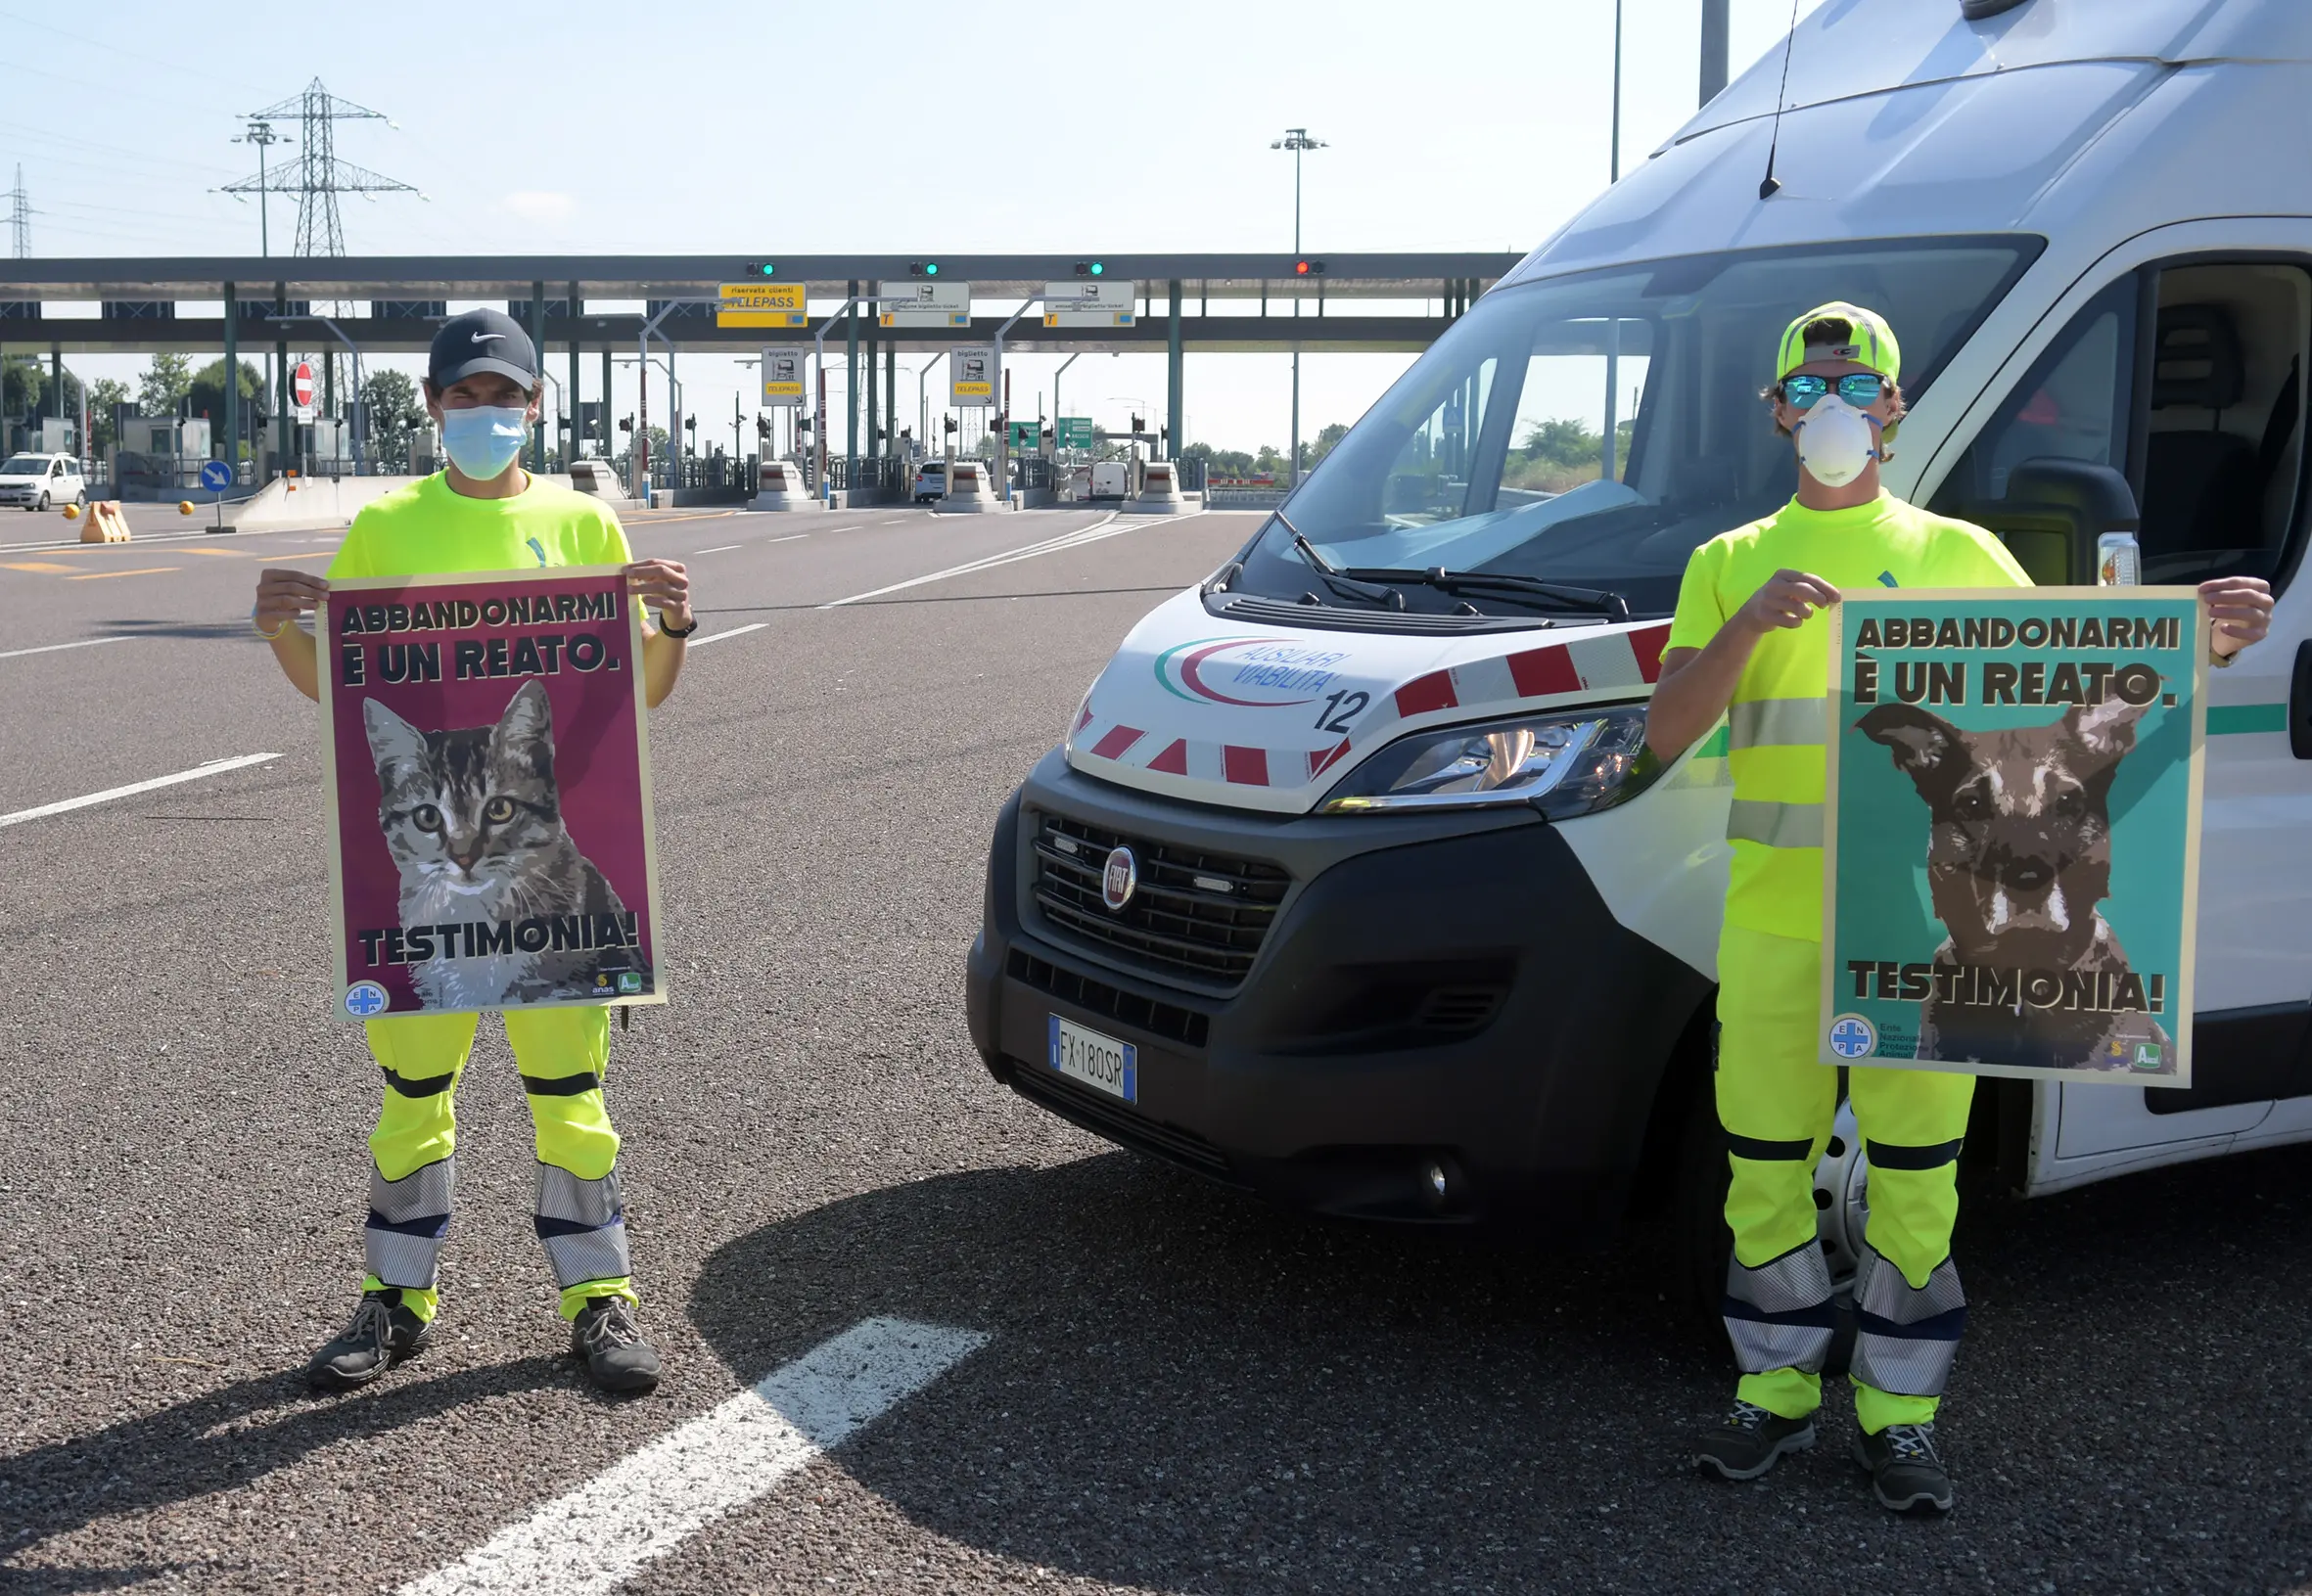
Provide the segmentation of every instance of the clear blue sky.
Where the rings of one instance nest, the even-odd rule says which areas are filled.
[[[255,253],[256,205],[211,191],[255,170],[254,152],[233,144],[244,114],[297,94],[310,78],[397,121],[339,123],[338,155],[424,191],[342,202],[349,252],[603,251],[786,252],[1289,249],[1292,160],[1268,146],[1286,126],[1304,125],[1330,147],[1307,157],[1303,238],[1309,251],[1531,248],[1606,183],[1614,5],[1608,0],[1492,0],[1431,8],[1339,0],[1329,6],[1181,0],[1160,12],[1022,6],[1016,28],[959,23],[954,6],[889,0],[843,18],[766,5],[404,5],[226,10],[133,0],[97,11],[0,4],[18,61],[0,114],[0,187],[22,163],[37,255]],[[1634,165],[1684,120],[1696,101],[1699,0],[1626,0],[1622,161]],[[1190,435],[1236,448],[1285,442],[1288,384],[1283,356],[1190,356],[1185,383]],[[1406,364],[1404,356],[1304,356],[1303,433],[1357,417]],[[1131,398],[1162,405],[1161,356],[1083,360],[1067,377],[1066,409],[1120,421]],[[686,395],[706,433],[747,379],[728,359],[684,356]],[[1736,74],[1787,28],[1790,0],[1731,0]],[[1015,402],[1045,386],[1058,356],[1014,361]],[[86,376],[132,376],[142,360],[73,359]],[[274,201],[275,245],[292,235],[293,205]]]

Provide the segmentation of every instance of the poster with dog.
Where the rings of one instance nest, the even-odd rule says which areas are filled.
[[[338,947],[338,1014],[347,1019],[555,1006],[650,1004],[666,1001],[656,945],[659,914],[639,619],[618,566],[455,575],[336,579],[318,616],[333,919]]]
[[[1847,592],[1829,612],[1832,646],[1825,819],[1826,935],[1820,1034],[1822,1062],[2172,1087],[2189,1086],[2207,625],[2192,588],[2030,588]]]

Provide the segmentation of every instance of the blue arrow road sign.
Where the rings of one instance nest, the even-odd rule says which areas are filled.
[[[203,487],[213,492],[221,492],[232,484],[232,473],[230,467],[222,461],[211,460],[201,466],[200,482]]]

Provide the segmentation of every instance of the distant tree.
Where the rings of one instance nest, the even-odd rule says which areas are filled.
[[[11,424],[21,422],[36,414],[42,417],[64,416],[76,422],[80,414],[83,392],[81,380],[68,368],[63,372],[61,400],[47,362],[28,354],[0,355],[0,412]]]
[[[1603,437],[1579,419],[1557,418],[1531,423],[1514,457],[1505,464],[1503,480],[1506,487],[1559,493],[1599,477]],[[1632,421],[1623,421],[1617,426],[1616,453],[1617,473],[1626,465],[1635,429]]]
[[[1285,455],[1272,445],[1263,444],[1253,458],[1251,475],[1284,475],[1289,470]]]
[[[212,445],[221,449],[226,436],[225,362],[220,358],[204,367],[188,379],[186,393],[187,410],[190,416],[207,418],[210,422]],[[245,401],[255,400],[264,392],[264,379],[262,370],[243,360],[239,363],[238,384],[240,397]],[[243,441],[245,447],[252,441],[245,437]]]
[[[1303,443],[1308,467],[1313,467],[1328,455],[1346,435],[1349,430],[1346,424],[1328,424],[1318,433],[1313,446]]]
[[[361,396],[366,412],[371,441],[379,459],[393,462],[404,457],[410,442],[426,420],[426,414],[418,399],[415,384],[405,372],[388,368],[371,373],[364,382]]]
[[[179,352],[163,351],[154,355],[148,368],[139,379],[138,402],[144,414],[157,417],[175,416],[189,393],[191,383],[191,366],[189,357]]]
[[[116,407],[129,400],[130,392],[125,384],[106,377],[91,384],[88,390],[93,454],[101,456],[116,442]]]

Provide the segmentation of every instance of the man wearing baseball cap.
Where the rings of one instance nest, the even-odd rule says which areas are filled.
[[[1726,717],[1734,793],[1728,828],[1734,853],[1720,947],[1716,1105],[1732,1151],[1726,1216],[1734,1240],[1723,1311],[1741,1374],[1732,1411],[1695,1443],[1696,1465],[1730,1480],[1756,1480],[1786,1454],[1811,1446],[1833,1326],[1831,1282],[1818,1238],[1812,1172],[1829,1138],[1837,1101],[1837,1072],[1817,1062],[1815,1027],[1822,955],[1824,741],[1829,672],[1826,609],[1848,587],[2013,587],[2030,580],[2005,547],[1982,527],[1930,515],[1882,490],[1878,472],[1905,412],[1897,338],[1879,314],[1836,301],[1793,319],[1781,338],[1767,397],[1778,429],[1792,438],[1800,470],[1796,497],[1774,516],[1716,537],[1689,558],[1649,713],[1647,743],[1667,762]],[[1948,1511],[1954,1497],[1935,1434],[1935,1419],[1966,1311],[1950,1246],[1958,1206],[1956,1174],[1975,1079],[1950,1072],[1853,1070],[1847,1086],[1870,1162],[1870,1217],[1854,1285],[1858,1332],[1850,1369],[1859,1432],[1854,1452],[1888,1509]],[[2266,633],[2273,601],[2260,578],[2224,578],[2201,587],[2216,616],[2218,663]]]
[[[477,310],[448,319],[433,341],[423,394],[448,459],[445,469],[362,508],[326,573],[330,578],[452,573],[622,564],[636,601],[659,609],[643,625],[645,699],[654,707],[670,694],[696,624],[685,568],[663,560],[634,561],[617,518],[595,499],[537,480],[520,468],[519,454],[539,415],[543,388],[533,343],[518,323],[500,311]],[[617,1162],[620,1143],[603,1102],[609,1028],[604,1007],[508,1009],[503,1018],[532,1117],[537,1163],[537,1232],[553,1270],[574,1351],[599,1389],[647,1391],[660,1380],[660,1360],[637,1327]],[[373,1134],[363,1295],[348,1328],[314,1354],[307,1376],[321,1390],[358,1388],[427,1347],[438,1303],[438,1263],[454,1187],[454,1091],[476,1032],[477,1015],[443,1012],[368,1020],[366,1037],[382,1072],[382,1109]],[[290,681],[308,698],[318,697],[316,641],[293,622],[327,592],[328,581],[290,569],[261,572],[253,619]]]

